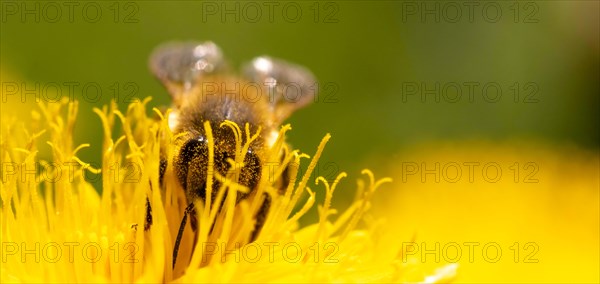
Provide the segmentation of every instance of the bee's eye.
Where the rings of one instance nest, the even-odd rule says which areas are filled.
[[[191,189],[202,196],[205,190],[206,182],[208,147],[204,138],[200,137],[195,139],[191,139],[185,142],[175,160],[175,165],[176,173],[181,185],[185,189]]]

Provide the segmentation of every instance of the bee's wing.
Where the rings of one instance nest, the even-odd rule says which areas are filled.
[[[150,68],[156,77],[160,80],[170,93],[175,103],[179,104],[182,96],[189,92],[203,75],[213,73],[218,71],[225,66],[221,50],[217,45],[212,42],[206,42],[202,43],[194,42],[172,42],[160,46],[155,49],[152,54],[149,62]]]
[[[280,123],[292,114],[296,110],[305,106],[314,100],[318,88],[316,80],[312,73],[307,68],[278,59],[262,56],[254,59],[243,67],[243,72],[247,79],[264,87],[267,91],[269,101],[272,112],[276,121]]]

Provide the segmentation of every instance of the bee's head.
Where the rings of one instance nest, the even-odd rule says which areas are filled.
[[[254,149],[259,148],[256,142],[244,153],[243,163],[235,163],[236,157],[236,141],[232,131],[226,127],[217,127],[213,128],[214,146],[214,155],[212,192],[213,200],[216,196],[222,183],[215,175],[225,177],[247,187],[252,191],[257,185],[260,179],[261,173],[261,162],[258,154]],[[189,202],[199,197],[205,200],[206,196],[206,192],[209,163],[209,147],[208,140],[205,135],[200,134],[186,140],[182,145],[177,155],[174,160],[174,169],[180,183],[185,190]],[[227,176],[227,172],[234,167],[240,170],[235,174]],[[237,201],[245,197],[247,193],[238,192]]]

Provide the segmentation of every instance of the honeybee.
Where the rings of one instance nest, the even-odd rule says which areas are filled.
[[[230,165],[226,159],[235,157],[236,141],[233,131],[227,127],[219,126],[226,120],[234,122],[243,127],[248,123],[251,134],[260,130],[258,137],[251,144],[245,156],[237,182],[249,188],[251,193],[238,193],[236,203],[249,196],[256,188],[260,180],[266,152],[273,146],[281,123],[294,112],[312,102],[316,94],[315,86],[316,80],[312,73],[303,67],[281,60],[265,56],[258,57],[243,66],[241,75],[232,74],[229,69],[218,46],[211,42],[178,42],[160,46],[152,53],[149,63],[151,70],[167,89],[172,99],[172,111],[168,119],[169,126],[175,134],[184,133],[183,142],[176,156],[171,159],[173,170],[181,186],[184,190],[188,205],[184,213],[173,252],[173,266],[175,266],[180,240],[189,215],[192,229],[197,235],[198,225],[193,201],[200,199],[205,202],[206,196],[208,157],[208,142],[203,125],[208,120],[214,136],[214,170],[225,177]],[[256,223],[249,241],[253,241],[264,224],[270,204],[270,197],[265,193],[264,201],[254,219]],[[212,196],[216,196],[221,183],[214,178],[212,189]],[[161,161],[160,174],[162,180],[169,158]],[[283,176],[280,193],[286,188],[290,178]],[[151,208],[147,202],[147,223],[151,221]]]

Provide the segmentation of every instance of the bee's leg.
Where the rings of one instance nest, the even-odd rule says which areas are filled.
[[[263,226],[265,222],[271,203],[271,197],[266,193],[264,193],[264,200],[258,212],[257,213],[255,218],[256,222],[249,241],[251,242],[255,241]]]
[[[266,193],[264,193],[264,199],[263,203],[256,216],[256,221],[254,229],[251,234],[250,242],[255,241],[266,220],[267,215],[270,208],[271,202],[271,197]],[[281,182],[278,192],[281,195],[285,194],[286,189],[290,183],[290,179],[289,166],[287,166],[282,173]]]
[[[190,203],[186,208],[184,212],[184,215],[181,222],[178,233],[175,243],[173,251],[173,261],[172,265],[174,269],[175,266],[177,257],[181,240],[187,221],[187,215],[189,214],[193,214],[191,217],[195,219],[195,212],[193,203]]]
[[[144,229],[146,231],[148,231],[153,223],[152,210],[150,202],[148,197],[146,197],[146,216],[145,220]]]
[[[152,210],[151,203],[150,205],[149,197],[146,197],[146,216],[145,220],[144,229],[146,231],[148,231],[153,223]],[[162,189],[163,179],[167,165],[167,160],[162,158],[160,159],[159,172],[159,184]],[[150,181],[150,187],[153,191],[152,183]]]
[[[290,178],[289,165],[283,170],[281,178],[282,183],[280,187],[278,192],[280,195],[284,195],[290,183]]]
[[[152,208],[148,196],[146,196],[146,206],[145,204],[146,210],[146,214],[144,224],[144,230],[147,231],[148,231],[153,223]],[[153,191],[154,189],[151,181],[149,182],[150,190]]]
[[[190,223],[191,227],[194,232],[197,231],[198,227],[198,222],[196,214],[196,210],[195,207],[191,206],[193,207],[188,211],[188,214],[190,214]]]
[[[167,159],[161,157],[160,159],[159,170],[159,184],[162,189],[163,183],[163,181],[166,170],[168,164]]]

